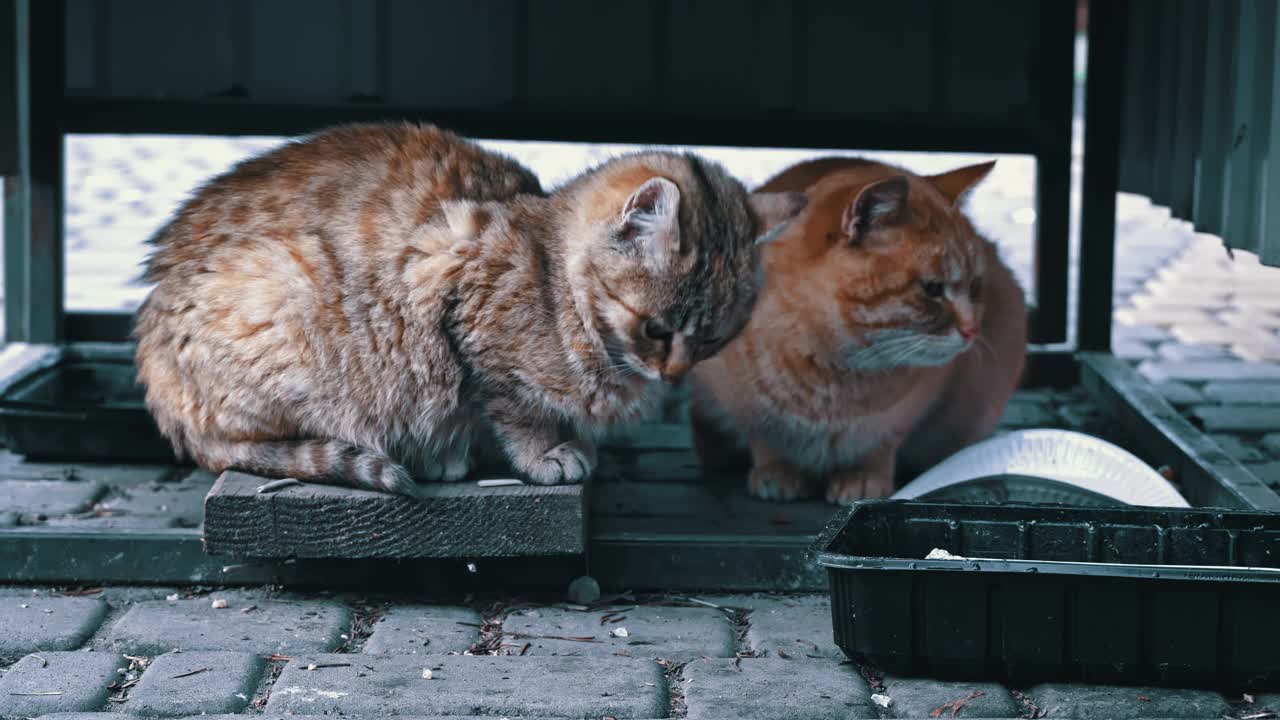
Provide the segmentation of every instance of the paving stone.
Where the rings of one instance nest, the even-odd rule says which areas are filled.
[[[102,709],[109,695],[108,684],[118,677],[117,669],[128,666],[128,661],[113,653],[58,652],[42,652],[23,657],[0,678],[0,698],[4,698],[4,705],[0,707],[0,720],[13,720],[50,713],[90,711]],[[38,695],[51,692],[61,693],[57,695]]]
[[[1280,342],[1273,338],[1232,344],[1231,351],[1234,355],[1247,361],[1262,362],[1271,362],[1280,361]]]
[[[414,606],[394,606],[388,609],[374,625],[372,633],[364,645],[363,652],[370,654],[394,653],[435,655],[467,651],[479,638],[479,625],[482,621],[480,614],[473,609],[461,607],[418,605]]]
[[[1273,457],[1280,457],[1280,432],[1268,433],[1261,438],[1260,443],[1261,447]]]
[[[1178,311],[1146,310],[1138,308],[1128,308],[1115,311],[1114,319],[1122,325],[1151,325],[1163,327],[1185,327],[1190,326],[1213,327],[1213,319],[1204,311]]]
[[[1224,347],[1216,345],[1198,345],[1174,341],[1161,343],[1157,348],[1157,354],[1163,359],[1178,361],[1216,360],[1233,360],[1234,356]]]
[[[1280,462],[1272,462],[1253,464],[1249,464],[1244,467],[1273,489],[1280,488]]]
[[[1209,691],[1118,686],[1097,686],[1054,684],[1045,684],[1025,691],[1025,695],[1054,718],[1077,718],[1091,720],[1098,718],[1112,718],[1116,720],[1156,718],[1219,718],[1231,709],[1223,696]]]
[[[510,715],[581,718],[609,716],[620,718],[652,718],[667,715],[669,699],[661,666],[651,660],[620,657],[569,657],[537,658],[505,656],[440,656],[428,658],[402,655],[319,655],[294,657],[274,685],[266,709],[270,713],[385,717],[389,715]],[[423,670],[431,670],[431,679],[424,679]],[[306,669],[311,663],[318,667],[313,672]],[[342,667],[319,667],[331,663]]]
[[[93,515],[51,519],[48,524],[95,528],[121,528],[142,529],[147,528],[198,527],[203,521],[204,499],[217,477],[206,471],[198,470],[177,481],[148,480],[143,482],[121,483],[110,486],[109,491],[90,508]]]
[[[1250,443],[1235,435],[1218,433],[1211,433],[1206,436],[1214,441],[1230,456],[1242,463],[1259,463],[1267,460],[1267,455],[1254,443]]]
[[[1153,384],[1154,389],[1167,401],[1176,406],[1183,406],[1197,404],[1205,402],[1205,397],[1200,391],[1185,383],[1174,381]]]
[[[211,713],[239,712],[248,706],[265,666],[264,657],[249,653],[204,651],[200,652],[170,652],[154,658],[136,686],[132,688],[123,709],[144,716],[170,717]]]
[[[698,660],[687,665],[684,670],[687,717],[691,720],[842,720],[879,717],[870,699],[870,688],[854,666],[833,661],[803,661],[769,658],[745,658],[738,662],[730,660]]]
[[[1206,398],[1210,401],[1226,404],[1271,404],[1280,405],[1280,382],[1210,382],[1203,387],[1203,392]]]
[[[1014,718],[1021,714],[1021,706],[1004,687],[996,683],[950,682],[921,678],[910,678],[887,676],[882,680],[885,686],[883,693],[892,700],[889,710],[894,718],[916,719],[921,718],[952,717],[951,711],[944,708],[941,713],[934,713],[937,709],[968,697],[975,693],[982,694],[967,701],[954,717],[964,718]]]
[[[1138,341],[1122,340],[1117,340],[1112,343],[1112,353],[1119,358],[1132,361],[1149,359],[1156,356],[1155,351],[1150,344]]]
[[[751,597],[744,602],[750,610],[747,640],[750,649],[758,655],[776,657],[815,657],[843,659],[844,655],[834,642],[829,598],[825,594],[781,597]]]
[[[1253,329],[1273,329],[1280,328],[1280,316],[1250,308],[1241,307],[1237,305],[1230,311],[1219,313],[1218,317],[1220,321],[1230,326]]]
[[[1268,338],[1266,333],[1259,330],[1225,325],[1216,320],[1210,320],[1202,323],[1178,323],[1172,327],[1172,334],[1176,340],[1189,344],[1222,345],[1230,345],[1246,342],[1265,342]]]
[[[0,505],[7,510],[30,515],[56,516],[82,512],[89,509],[107,490],[102,483],[79,481],[49,480],[0,480]]]
[[[1235,405],[1233,406],[1193,406],[1192,413],[1201,420],[1205,429],[1211,432],[1219,431],[1234,432],[1266,432],[1280,429],[1280,406],[1253,406]]]
[[[273,653],[290,654],[327,651],[337,647],[351,623],[350,610],[335,603],[322,601],[295,602],[242,600],[226,609],[213,609],[211,598],[204,597],[177,601],[146,601],[135,604],[111,629],[109,638],[113,645],[130,654],[157,655],[174,649],[189,650],[221,650],[269,654]],[[251,604],[257,607],[252,611],[240,612]]]
[[[31,652],[50,650],[71,650],[79,647],[102,622],[107,610],[106,604],[95,598],[31,596],[29,597],[0,597],[0,657],[15,657]]]
[[[1257,363],[1229,360],[1182,361],[1144,361],[1138,368],[1139,372],[1153,382],[1160,382],[1172,380],[1190,382],[1234,381],[1238,382],[1273,381],[1280,381],[1280,364]]]
[[[64,713],[59,712],[40,716],[37,720],[136,720],[136,716],[121,713],[109,712],[86,712],[82,713],[78,712]]]
[[[1158,343],[1168,341],[1172,337],[1167,330],[1151,325],[1127,325],[1113,324],[1112,331],[1113,342],[1121,340],[1128,340]]]
[[[8,451],[0,451],[0,478],[7,480],[75,480],[91,483],[98,483],[105,486],[143,482],[154,482],[170,476],[174,471],[174,467],[158,465],[126,465],[99,463],[63,463],[29,462],[18,455]]]
[[[723,612],[710,608],[647,606],[618,606],[584,612],[551,607],[523,610],[512,613],[503,621],[503,632],[515,643],[531,643],[527,655],[610,655],[625,653],[633,656],[686,661],[700,657],[734,657],[736,647],[735,628]],[[593,638],[596,642],[554,639],[547,636]],[[623,628],[627,632],[624,638],[615,635]]]

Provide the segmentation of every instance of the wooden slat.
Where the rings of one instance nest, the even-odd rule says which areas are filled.
[[[582,486],[528,486],[481,488],[472,482],[423,485],[424,497],[419,499],[320,485],[293,486],[271,493],[259,494],[256,489],[268,480],[237,472],[226,472],[215,484],[205,501],[204,544],[209,553],[254,558],[463,558],[577,555],[585,550],[585,518]]]

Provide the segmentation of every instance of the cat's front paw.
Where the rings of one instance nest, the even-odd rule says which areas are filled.
[[[573,484],[584,482],[595,471],[597,459],[594,448],[578,439],[560,444],[544,453],[540,458],[536,459],[526,471],[529,481],[542,485]]]
[[[870,498],[886,497],[894,493],[893,477],[877,471],[854,468],[832,474],[828,481],[826,496],[827,501],[834,504],[848,506],[859,500]]]
[[[471,458],[469,453],[448,456],[428,458],[423,461],[423,466],[419,473],[420,477],[427,482],[456,482],[464,479],[471,472],[472,466]]]
[[[811,494],[811,486],[808,478],[783,464],[775,462],[762,466],[753,467],[748,477],[748,492],[751,496],[761,499],[775,501],[791,501],[803,499]]]

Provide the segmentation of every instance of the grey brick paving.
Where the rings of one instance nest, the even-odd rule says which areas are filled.
[[[214,609],[209,596],[170,603],[166,601],[146,601],[135,604],[111,629],[109,639],[117,647],[132,654],[157,655],[173,649],[190,650],[224,650],[267,654],[274,653],[291,654],[328,651],[337,647],[351,623],[351,612],[340,604],[324,601],[292,602],[240,599],[225,609]],[[248,606],[255,606],[253,610],[244,612]]]
[[[12,657],[43,650],[70,650],[79,647],[98,628],[106,614],[107,608],[101,600],[89,598],[35,596],[0,597],[0,657]]]
[[[1194,406],[1192,410],[1193,415],[1201,420],[1204,428],[1208,431],[1264,432],[1280,430],[1280,406]]]
[[[90,712],[82,713],[78,712],[64,713],[59,712],[40,716],[37,720],[134,720],[136,716],[127,714],[110,712]]]
[[[1165,689],[1119,686],[1102,686],[1046,684],[1025,691],[1026,696],[1055,718],[1078,718],[1082,720],[1092,720],[1098,718],[1112,718],[1116,720],[1159,718],[1219,718],[1231,708],[1221,694],[1198,690]]]
[[[686,715],[692,720],[849,720],[857,718],[877,718],[878,714],[871,703],[869,687],[853,666],[832,661],[802,661],[768,658],[746,658],[736,663],[731,660],[697,660],[684,668]]]
[[[480,614],[473,609],[461,607],[419,605],[415,606],[396,606],[389,608],[375,624],[372,633],[365,643],[363,651],[369,654],[395,653],[402,654],[426,654],[433,655],[467,651],[479,638]]]
[[[109,493],[93,506],[96,516],[52,519],[49,525],[70,525],[79,527],[124,528],[150,528],[197,527],[203,522],[203,501],[216,478],[209,472],[196,471],[177,481],[138,481],[113,485]]]
[[[1167,401],[1176,406],[1185,406],[1204,403],[1206,398],[1200,391],[1185,383],[1173,381],[1154,384],[1154,389]]]
[[[105,485],[96,482],[53,480],[0,480],[0,497],[4,497],[5,509],[22,514],[53,516],[82,512],[89,509],[106,491]]]
[[[1260,441],[1260,446],[1273,456],[1280,457],[1280,432],[1275,433],[1269,433],[1263,436]]]
[[[290,661],[274,686],[267,707],[268,713],[366,715],[379,718],[388,715],[516,715],[581,718],[611,716],[622,718],[650,718],[666,716],[669,702],[662,667],[650,660],[616,657],[568,657],[538,658],[499,656],[444,656],[427,658],[401,655],[321,655],[297,657]],[[431,669],[432,679],[423,679],[423,669]],[[343,667],[318,667],[333,663]],[[317,670],[306,670],[313,663]]]
[[[1218,433],[1206,435],[1217,443],[1226,453],[1238,461],[1244,463],[1255,463],[1262,462],[1268,459],[1266,454],[1254,443],[1248,442],[1235,435]]]
[[[248,706],[265,666],[265,661],[261,656],[247,653],[204,651],[196,652],[167,653],[154,658],[136,686],[132,688],[123,709],[144,716],[172,717],[208,713],[239,712]]]
[[[784,597],[751,597],[742,602],[751,609],[747,639],[750,649],[758,655],[776,657],[804,657],[843,658],[843,653],[834,645],[829,597],[823,595],[808,595]]]
[[[1173,361],[1187,361],[1231,359],[1231,354],[1226,348],[1216,345],[1201,345],[1189,344],[1175,341],[1158,344],[1157,353],[1161,358]]]
[[[1280,462],[1273,461],[1268,463],[1253,464],[1245,465],[1247,469],[1268,485],[1274,488],[1280,488]]]
[[[1229,360],[1178,361],[1163,361],[1157,360],[1141,363],[1138,371],[1154,383],[1172,380],[1195,382],[1226,381],[1248,382],[1263,381],[1280,381],[1280,364],[1254,363]]]
[[[735,629],[723,612],[710,608],[647,606],[616,606],[607,610],[597,609],[587,612],[555,608],[541,608],[518,611],[509,615],[503,623],[503,631],[509,641],[518,645],[529,643],[528,655],[606,655],[627,654],[637,657],[657,658],[684,661],[699,657],[733,657],[735,653]],[[547,636],[592,638],[594,642],[555,639]],[[617,635],[624,629],[626,637]]]
[[[49,713],[100,710],[106,704],[109,693],[108,684],[118,676],[117,669],[128,666],[128,662],[119,655],[104,653],[62,652],[43,652],[23,657],[0,678],[0,696],[3,700],[0,710],[0,720],[12,720]],[[61,693],[56,695],[44,695],[35,693]]]
[[[889,710],[894,718],[910,718],[951,717],[951,709],[945,709],[938,715],[932,715],[937,709],[949,704],[970,697],[975,693],[982,694],[965,702],[955,716],[963,718],[1008,718],[1017,717],[1021,711],[1020,705],[1003,686],[995,683],[952,682],[940,681],[924,678],[908,678],[888,676],[883,679],[884,687],[883,694],[893,700]]]
[[[1280,404],[1280,382],[1213,382],[1205,385],[1202,392],[1209,401],[1226,404]]]

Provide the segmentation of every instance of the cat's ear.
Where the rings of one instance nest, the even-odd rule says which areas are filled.
[[[629,196],[623,207],[620,221],[619,238],[634,245],[645,254],[655,260],[666,260],[680,253],[679,207],[680,192],[676,184],[667,178],[653,177],[643,184]]]
[[[861,241],[867,233],[876,229],[894,226],[906,222],[909,214],[909,185],[906,177],[899,175],[875,182],[863,188],[846,209],[843,218],[843,227],[846,234],[856,243]]]
[[[754,242],[758,245],[765,244],[775,239],[804,208],[807,203],[807,196],[799,192],[758,192],[750,194],[748,201],[748,207],[757,227],[761,233]]]
[[[996,164],[995,160],[987,162],[960,168],[944,173],[927,177],[937,190],[953,204],[957,204],[964,194],[986,177]]]

